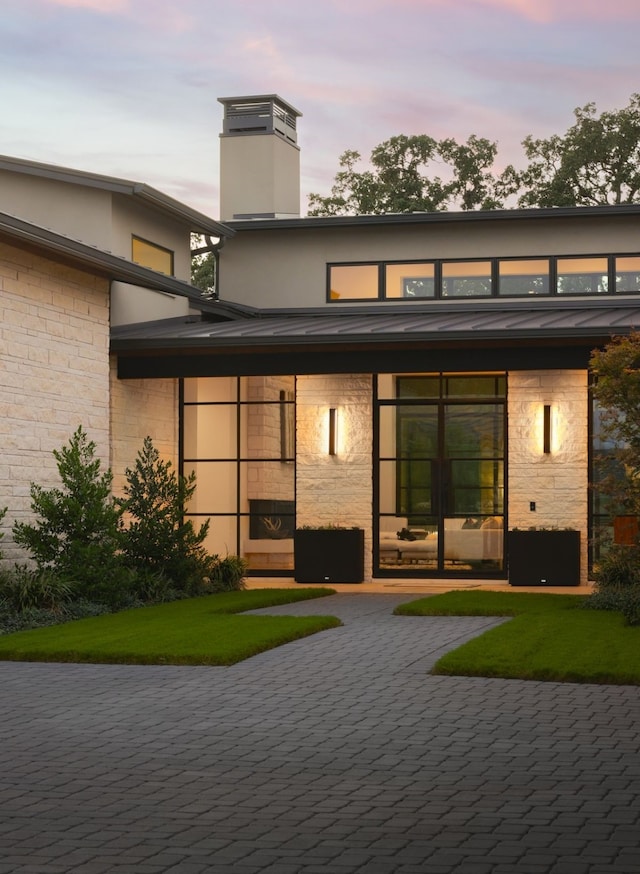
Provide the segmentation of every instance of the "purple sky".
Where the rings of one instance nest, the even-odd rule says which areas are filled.
[[[640,2],[636,0],[231,0],[2,0],[0,27],[0,153],[144,181],[217,218],[218,212],[218,137],[223,113],[217,97],[277,93],[304,114],[299,122],[303,214],[310,190],[328,195],[343,150],[356,149],[367,159],[373,146],[399,133],[466,139],[471,133],[499,141],[499,165],[523,163],[522,138],[563,134],[573,121],[573,108],[594,101],[599,111],[625,107],[632,93],[640,91]]]

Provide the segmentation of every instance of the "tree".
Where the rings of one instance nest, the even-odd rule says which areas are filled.
[[[524,207],[583,206],[640,202],[640,94],[632,94],[627,108],[602,113],[597,117],[595,102],[574,110],[575,124],[567,130],[564,136],[554,135],[547,139],[534,139],[530,134],[522,143],[529,163],[526,169],[520,172],[509,166],[502,175],[498,187],[504,195],[517,194],[519,205]]]
[[[607,442],[615,448],[603,459],[608,468],[602,480],[602,490],[611,497],[614,511],[620,510],[640,517],[640,333],[633,333],[628,336],[615,338],[601,350],[596,350],[592,353],[590,365],[594,376],[593,394],[600,408],[601,420],[600,442]]]
[[[628,336],[615,338],[601,350],[593,351],[590,364],[594,377],[593,394],[599,405],[601,417],[601,443],[610,447],[599,459],[601,474],[596,487],[610,499],[610,512],[640,517],[640,332]],[[628,544],[611,543],[601,551],[595,570],[596,592],[592,597],[595,607],[621,610],[628,624],[640,626],[640,538],[636,535],[635,542]]]
[[[176,588],[187,591],[196,591],[206,577],[212,576],[218,557],[208,555],[202,544],[208,533],[209,519],[196,531],[192,522],[183,518],[185,508],[195,491],[195,472],[186,478],[176,474],[170,461],[162,461],[151,439],[147,436],[132,468],[126,470],[125,498],[117,502],[130,521],[122,531],[121,544],[125,562],[138,572],[158,574],[169,580]]]
[[[35,523],[14,523],[13,530],[15,542],[28,549],[40,570],[51,570],[62,577],[73,581],[87,591],[98,585],[114,570],[116,564],[117,536],[119,512],[111,495],[112,471],[101,471],[101,461],[95,458],[96,445],[79,426],[66,447],[53,451],[63,488],[45,489],[33,482],[30,488],[31,508],[38,518]]]
[[[215,245],[210,237],[205,238],[195,234],[191,234],[191,284],[202,291],[204,298],[210,298],[215,296],[216,292],[217,266],[217,253],[223,244],[221,240]]]
[[[309,215],[379,214],[403,212],[444,210],[449,208],[472,209],[490,209],[502,205],[496,194],[495,179],[491,171],[497,149],[496,144],[472,135],[463,146],[451,138],[437,141],[426,135],[411,136],[399,135],[379,145],[371,153],[372,169],[359,172],[356,166],[361,157],[359,152],[347,149],[340,158],[340,170],[336,175],[331,194],[327,198],[315,193],[309,195]],[[439,163],[446,169],[445,178],[433,174],[433,167]]]
[[[497,153],[497,144],[472,134],[462,146],[451,138],[438,141],[426,135],[392,137],[372,150],[370,161],[372,168],[359,172],[356,167],[362,155],[351,149],[343,153],[330,195],[309,194],[309,215],[375,214],[420,211],[491,209],[502,207],[515,198],[520,207],[586,206],[640,202],[640,94],[632,94],[627,108],[596,114],[595,103],[574,109],[575,123],[563,134],[539,140],[529,134],[522,143],[528,163],[523,171],[510,165],[498,176],[492,170]],[[440,164],[442,176],[433,172]]]

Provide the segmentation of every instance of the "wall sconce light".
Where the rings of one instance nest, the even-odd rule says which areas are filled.
[[[337,453],[337,408],[329,408],[329,420],[328,443],[328,454],[334,457]]]
[[[552,435],[551,431],[552,427],[551,409],[551,405],[545,404],[543,407],[543,454],[551,454],[551,445]]]

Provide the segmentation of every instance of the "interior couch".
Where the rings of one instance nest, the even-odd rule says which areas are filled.
[[[446,561],[475,562],[502,560],[503,547],[503,523],[501,518],[490,516],[482,520],[477,519],[449,518],[445,520],[445,532],[444,557]],[[399,526],[398,531],[381,530],[379,543],[381,560],[417,561],[436,560],[438,545],[438,533],[412,532],[416,539],[409,540],[398,537],[399,530],[411,530],[406,519],[395,519]]]

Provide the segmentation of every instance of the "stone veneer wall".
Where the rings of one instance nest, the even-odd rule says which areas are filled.
[[[586,370],[543,370],[510,373],[508,380],[509,474],[509,527],[570,527],[581,531],[581,583],[587,583],[588,555],[587,542],[588,499],[588,375]],[[542,429],[543,407],[546,403],[552,406],[552,452],[546,456],[542,450]],[[532,500],[536,506],[536,511],[529,510]]]
[[[110,465],[114,475],[113,490],[115,495],[122,495],[126,469],[133,466],[145,437],[150,436],[162,459],[170,462],[178,472],[179,404],[179,384],[177,379],[152,379],[118,380],[115,357],[111,363],[111,413],[110,420],[111,442]]]
[[[341,375],[298,376],[296,386],[296,451],[297,459],[296,482],[296,509],[298,526],[335,524],[362,527],[365,532],[365,579],[372,579],[372,378],[369,374]],[[333,407],[338,410],[338,455],[328,455],[328,410]]]
[[[49,487],[59,484],[56,463],[51,451],[65,445],[80,424],[97,446],[97,455],[106,467],[109,463],[109,288],[108,281],[7,244],[0,244],[0,430],[3,451],[0,460],[0,508],[8,506],[2,529],[5,535],[0,545],[8,561],[24,560],[24,554],[11,541],[12,522],[30,518],[30,482]]]

